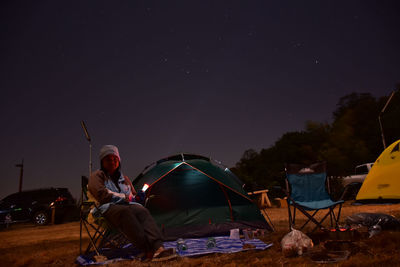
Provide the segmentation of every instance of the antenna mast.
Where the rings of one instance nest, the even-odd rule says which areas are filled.
[[[85,135],[86,138],[89,143],[89,177],[91,176],[92,170],[92,149],[91,138],[88,132],[85,124],[83,120],[81,121],[81,125],[84,131]]]

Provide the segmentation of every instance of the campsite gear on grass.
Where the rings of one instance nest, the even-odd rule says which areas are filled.
[[[207,241],[206,246],[208,249],[216,247],[216,241],[214,237],[209,237]]]
[[[252,238],[256,238],[265,237],[267,233],[264,229],[255,229],[257,230],[249,231],[249,237]]]
[[[286,164],[286,187],[289,221],[289,230],[295,225],[296,215],[296,210],[304,214],[308,219],[299,229],[303,229],[310,221],[316,225],[313,231],[314,231],[318,228],[324,229],[322,224],[329,215],[330,219],[330,223],[331,227],[338,227],[338,222],[340,218],[340,214],[343,200],[337,201],[332,200],[327,189],[326,180],[326,162],[309,165],[291,164]],[[327,210],[326,214],[319,221],[314,217],[320,210]],[[335,214],[334,210],[338,205],[338,212]]]
[[[291,229],[293,230],[287,234],[282,238],[281,243],[282,250],[283,254],[287,257],[299,255],[301,256],[304,253],[313,247],[313,241],[306,235],[300,231],[295,229]]]
[[[369,228],[369,238],[378,234],[382,231],[382,227],[378,224],[376,225],[375,225]]]
[[[243,229],[243,233],[245,240],[248,240],[253,238],[253,231],[250,229]]]
[[[356,201],[362,203],[387,203],[400,202],[400,181],[399,177],[400,173],[400,140],[397,140],[384,150],[380,156],[378,157],[363,183],[356,197]]]
[[[146,194],[148,198],[146,206],[161,229],[166,240],[174,240],[181,238],[228,235],[231,228],[248,228],[272,230],[270,226],[260,212],[257,206],[242,187],[244,183],[226,167],[215,161],[202,156],[187,154],[181,154],[162,159],[147,167],[133,182],[134,188],[142,188],[145,183],[149,185]]]
[[[177,241],[177,247],[176,245],[177,251],[182,251],[187,250],[187,246],[184,239],[180,238]]]
[[[215,240],[217,245],[211,248],[207,248],[206,244],[209,238],[210,237],[196,238],[189,238],[184,240],[188,247],[187,250],[181,251],[177,251],[178,255],[182,257],[188,257],[204,255],[214,253],[234,253],[246,250],[254,249],[259,250],[264,250],[272,246],[274,243],[265,243],[258,239],[247,240],[241,239],[230,239],[228,234],[227,236],[217,236],[213,237]],[[176,248],[177,239],[174,241],[170,241],[164,242],[164,248]],[[246,243],[248,246],[243,247]]]
[[[383,230],[400,230],[400,221],[394,217],[390,215],[381,213],[357,213],[346,217],[345,222],[347,225],[352,226],[360,226],[358,227],[364,226],[370,228],[375,225],[379,225],[382,229]]]
[[[273,246],[273,243],[265,243],[258,239],[249,240],[233,239],[229,239],[229,236],[216,236],[215,239],[218,245],[213,248],[207,248],[205,244],[208,238],[204,238],[184,239],[188,246],[188,249],[181,252],[177,251],[178,256],[187,257],[193,257],[212,254],[213,253],[225,253],[230,254],[250,250],[264,250]],[[123,260],[140,259],[143,254],[136,250],[132,247],[116,250],[112,249],[104,250],[100,250],[101,253],[106,255],[109,260],[102,263],[103,265]],[[81,255],[77,257],[76,262],[81,265],[101,264],[93,260],[94,252],[89,255]],[[163,246],[167,249],[172,248],[176,248],[176,240],[172,241],[163,242]]]
[[[236,229],[231,229],[230,232],[230,239],[240,239],[239,231],[240,231],[238,228]]]

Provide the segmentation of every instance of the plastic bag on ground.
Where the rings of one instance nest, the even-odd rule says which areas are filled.
[[[282,251],[285,256],[292,256],[301,255],[313,247],[313,243],[311,239],[306,235],[300,231],[295,229],[291,229],[293,230],[287,234],[282,238],[281,243]]]

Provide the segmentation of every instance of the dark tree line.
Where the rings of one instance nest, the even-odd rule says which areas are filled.
[[[268,188],[275,186],[283,186],[285,174],[284,169],[284,163],[297,163],[308,164],[319,161],[326,161],[328,165],[328,175],[339,176],[352,174],[356,165],[369,162],[374,162],[383,150],[383,146],[379,124],[378,116],[388,99],[388,96],[376,98],[368,93],[354,93],[341,97],[333,114],[333,120],[332,124],[307,121],[303,131],[289,132],[282,135],[273,145],[258,152],[252,149],[245,151],[242,157],[232,170],[236,174],[245,182],[249,190]],[[387,146],[400,138],[400,94],[399,89],[392,99],[385,112],[381,117]]]

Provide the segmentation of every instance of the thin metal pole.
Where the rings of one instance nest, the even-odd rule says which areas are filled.
[[[89,143],[89,179],[92,173],[92,149],[91,138],[88,132],[85,124],[84,121],[81,121],[81,125],[84,131],[85,135],[86,138]],[[83,188],[81,188],[81,196],[80,219],[80,255],[82,255],[82,224],[86,229],[88,232],[88,229],[85,223],[83,223],[83,215],[82,211],[83,201],[84,195]],[[93,245],[95,249],[97,254],[99,255],[99,254],[94,244],[91,245]],[[81,180],[81,187],[83,186]],[[91,239],[90,241],[93,243],[93,242]]]
[[[23,177],[23,169],[24,161],[22,158],[22,162],[21,164],[17,164],[15,165],[16,167],[20,167],[20,171],[19,184],[19,191],[17,192],[21,192],[22,191]]]
[[[381,136],[384,149],[386,149],[386,140],[385,142],[384,132],[382,124],[381,117],[385,111],[388,105],[396,91],[392,91],[391,95],[390,95],[388,100],[381,111],[378,117],[381,133]]]
[[[88,140],[89,144],[89,177],[91,176],[92,170],[92,149],[91,138],[87,130],[87,128],[84,122],[85,121],[81,121],[81,125],[84,131],[86,139]]]
[[[381,132],[381,136],[384,150],[386,149],[386,144],[385,140],[384,133],[381,120],[381,113],[378,117],[380,128]]]
[[[89,178],[91,177],[92,171],[92,145],[90,141],[89,142]]]

